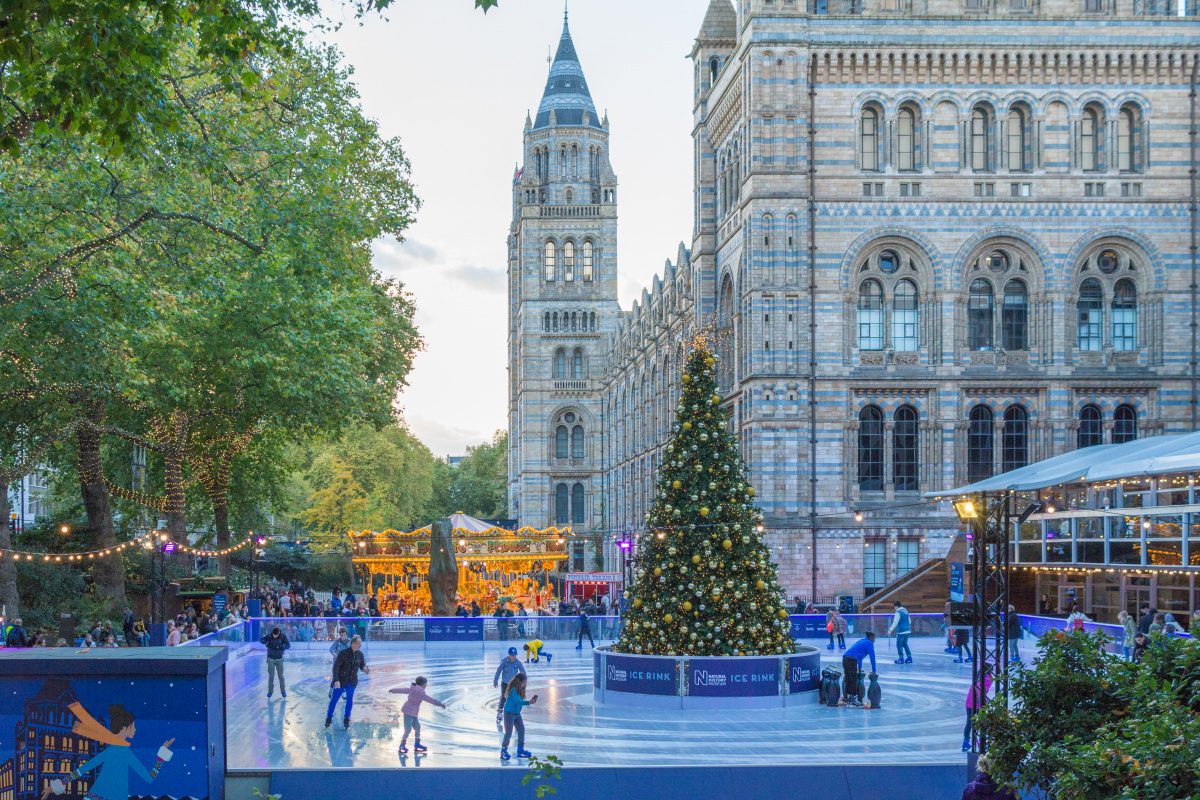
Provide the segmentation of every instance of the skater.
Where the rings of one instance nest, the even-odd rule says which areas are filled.
[[[864,637],[849,648],[844,654],[842,659],[843,669],[845,676],[845,700],[847,704],[856,707],[862,707],[862,699],[859,695],[859,685],[858,674],[862,668],[863,659],[869,657],[871,664],[871,672],[877,672],[876,658],[874,648],[874,643],[876,636],[874,632],[867,632]]]
[[[528,612],[522,603],[518,602],[516,615],[518,619],[517,626],[518,637],[523,639],[527,636],[525,624],[525,619],[529,616]]]
[[[544,655],[548,664],[552,661],[552,654],[543,650],[544,646],[544,642],[539,639],[533,639],[522,645],[526,655],[525,663],[529,663],[531,656],[534,663],[539,663],[540,656]]]
[[[409,733],[413,732],[415,737],[414,748],[414,753],[425,753],[428,749],[421,743],[421,728],[419,718],[420,707],[423,701],[446,709],[444,703],[429,696],[426,692],[428,681],[424,676],[418,676],[409,688],[398,687],[391,689],[391,693],[409,695],[401,709],[403,716],[404,728],[398,751],[401,755],[409,752],[406,744]]]
[[[500,759],[508,761],[511,757],[507,749],[510,742],[513,729],[517,730],[517,758],[529,758],[533,754],[524,748],[525,738],[525,728],[522,716],[523,707],[536,703],[539,695],[534,695],[526,701],[525,696],[527,677],[523,672],[513,678],[504,700],[503,711],[504,736],[502,741]]]
[[[595,647],[590,628],[590,621],[587,613],[581,610],[578,615],[578,635],[577,650],[581,650],[583,637],[586,635],[591,646]]]
[[[973,729],[973,715],[987,703],[987,694],[992,686],[991,676],[984,672],[982,684],[978,683],[968,690],[965,700],[966,722],[964,729],[964,736],[962,751],[968,753],[971,749],[971,740]],[[980,689],[978,703],[976,699],[976,689]]]
[[[969,650],[970,640],[970,633],[968,629],[958,628],[953,630],[954,651],[957,655],[953,663],[972,663],[972,657]],[[963,648],[967,648],[965,652]]]
[[[268,685],[267,699],[272,698],[276,673],[278,676],[282,698],[287,698],[283,666],[283,653],[290,648],[290,642],[287,637],[278,626],[274,626],[270,634],[262,637],[260,641],[267,649]]]
[[[515,647],[509,647],[506,656],[502,659],[495,672],[493,684],[494,688],[500,686],[500,695],[496,720],[498,724],[503,720],[504,703],[511,683],[517,675],[526,676],[524,665],[517,658],[518,652]]]
[[[338,637],[332,643],[329,649],[330,654],[333,656],[335,663],[338,654],[350,647],[350,641],[346,627],[338,627]],[[330,685],[327,696],[332,699],[334,678],[331,673]]]
[[[1013,663],[1021,661],[1019,650],[1019,642],[1022,634],[1022,630],[1019,617],[1014,606],[1010,604],[1008,610],[1005,620],[1006,632],[1006,637],[1008,641],[1009,655],[1009,662]]]
[[[893,602],[894,614],[888,633],[896,632],[897,658],[894,663],[899,664],[912,663],[912,654],[908,644],[908,640],[911,632],[911,625],[909,613],[899,600],[898,600]]]
[[[841,615],[837,609],[831,609],[827,614],[827,621],[826,628],[829,634],[829,642],[827,649],[834,650],[834,640],[836,635],[838,649],[842,650],[846,650],[845,637],[848,627],[846,621]]]
[[[350,724],[354,696],[360,670],[366,674],[370,672],[361,651],[361,638],[356,635],[350,641],[350,647],[338,653],[333,666],[333,690],[327,710],[325,727],[329,729],[338,702],[344,693],[346,697],[346,702],[343,722],[344,728],[348,729]]]

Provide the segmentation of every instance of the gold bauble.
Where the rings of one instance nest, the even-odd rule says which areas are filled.
[[[757,588],[760,590],[764,590],[768,587],[764,580],[759,579],[756,583]]]
[[[678,490],[682,488],[682,482],[679,480],[674,480],[671,485],[673,489]]]
[[[729,539],[725,539],[722,543],[722,547],[726,550],[730,550],[733,546],[733,542]]]
[[[685,601],[682,603],[682,607],[685,612],[692,610],[692,603],[689,601]]]
[[[669,612],[663,616],[663,622],[668,624],[672,622],[673,618],[671,614]]]
[[[633,608],[640,608],[642,604],[642,600],[639,598],[635,598],[632,602]]]
[[[691,430],[692,426],[691,422],[687,421],[686,421],[682,423],[682,428],[685,430]]]
[[[654,575],[657,577],[662,575],[662,568],[660,567],[655,567],[653,571]]]
[[[782,619],[788,619],[788,612],[784,609],[778,609],[778,616]]]
[[[706,517],[711,513],[707,507],[701,507],[699,510],[700,515]]]
[[[684,384],[690,383],[692,379],[690,375],[686,374],[684,374],[681,379]]]
[[[701,556],[697,554],[692,556],[692,563],[697,565],[701,563]]]
[[[746,491],[748,496],[752,497],[755,496],[755,491],[753,487],[747,487]]]

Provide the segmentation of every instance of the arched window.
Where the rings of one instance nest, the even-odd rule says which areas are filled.
[[[1090,278],[1083,281],[1080,286],[1077,304],[1077,336],[1079,349],[1083,351],[1098,351],[1102,349],[1102,327],[1103,305],[1102,287],[1098,279]]]
[[[589,317],[589,321],[590,331],[595,332],[597,328],[596,314],[594,312],[590,312]]]
[[[1137,110],[1130,106],[1126,106],[1121,109],[1118,119],[1117,132],[1117,154],[1118,170],[1125,172],[1138,171],[1140,166],[1137,156],[1138,124]]]
[[[571,495],[571,503],[572,509],[571,522],[574,524],[582,524],[585,520],[585,498],[583,484],[577,482],[572,486]]]
[[[579,174],[579,154],[577,145],[572,145],[571,151],[572,153],[572,167],[571,174],[577,178]]]
[[[1114,444],[1123,443],[1137,439],[1137,411],[1132,405],[1122,404],[1114,410],[1114,424],[1112,438]]]
[[[567,154],[567,149],[564,144],[560,149],[560,174],[563,178],[567,176],[568,163]]]
[[[902,171],[914,171],[918,169],[916,150],[916,137],[917,133],[915,112],[910,108],[905,107],[900,110],[897,119],[897,168]]]
[[[893,443],[893,478],[894,486],[897,491],[917,491],[919,482],[918,437],[918,413],[910,406],[904,405],[897,409],[894,416]]]
[[[1084,110],[1080,124],[1079,147],[1079,160],[1080,168],[1085,171],[1095,171],[1100,168],[1099,153],[1099,141],[1102,129],[1100,113],[1095,107],[1089,107]]]
[[[883,414],[877,406],[865,406],[859,414],[858,448],[858,467],[859,489],[865,491],[881,491],[883,487]]]
[[[1007,120],[1006,143],[1008,167],[1010,171],[1025,171],[1029,169],[1026,150],[1027,142],[1027,118],[1025,113],[1020,107],[1014,107],[1009,110]]]
[[[970,126],[970,163],[973,171],[989,171],[991,164],[990,154],[991,136],[991,115],[985,107],[979,105],[972,111]]]
[[[983,279],[976,279],[970,284],[967,311],[968,333],[968,349],[972,351],[983,351],[993,349],[993,329],[994,299],[991,285]]]
[[[574,203],[574,192],[572,188],[568,187],[565,191],[565,204],[570,205]]]
[[[1002,451],[1002,471],[1004,472],[1026,466],[1028,462],[1028,418],[1026,410],[1021,405],[1013,405],[1008,407],[1004,413]]]
[[[1137,290],[1132,280],[1125,278],[1115,283],[1111,307],[1112,329],[1112,346],[1115,351],[1129,351],[1137,349]]]
[[[874,108],[863,109],[860,119],[860,161],[862,170],[875,171],[879,169],[879,150],[878,146],[879,114]]]
[[[568,488],[565,483],[558,483],[555,489],[555,524],[562,525],[568,524],[570,520],[569,513],[569,499]]]
[[[551,241],[546,241],[544,249],[544,276],[546,281],[551,281],[555,280],[556,274],[555,244]]]
[[[1025,283],[1017,279],[1012,279],[1005,285],[1002,306],[1002,348],[1008,351],[1022,351],[1028,349],[1028,296]]]
[[[575,425],[571,431],[571,457],[577,459],[582,459],[584,456],[584,431],[581,425]]]
[[[991,476],[993,471],[994,453],[994,428],[992,411],[987,406],[978,405],[971,409],[969,416],[967,464],[968,482],[975,482]]]
[[[582,261],[582,280],[586,282],[592,281],[594,277],[594,267],[593,263],[594,249],[591,240],[585,240],[582,245],[581,249]]]
[[[543,331],[549,332],[551,328],[551,316],[550,312],[545,312],[543,322]]]
[[[563,267],[564,271],[563,276],[564,281],[569,282],[574,281],[575,259],[575,246],[573,241],[566,241],[563,246]]]
[[[60,760],[59,765],[59,770],[61,773],[69,775],[72,771],[72,768],[70,760],[65,758]]]
[[[555,458],[564,459],[568,457],[568,430],[566,426],[560,425],[555,429]]]
[[[567,370],[566,352],[564,348],[557,348],[553,357],[553,364],[552,375],[554,380],[566,380]]]
[[[918,293],[915,284],[908,280],[900,280],[895,287],[893,297],[892,336],[892,348],[897,351],[911,352],[918,350],[919,329]]]
[[[860,286],[857,314],[858,346],[860,350],[883,350],[883,295],[881,283],[870,278]]]
[[[570,331],[575,332],[578,330],[578,312],[570,312],[569,316],[570,322]],[[568,316],[565,313],[564,316]]]
[[[709,73],[710,85],[715,83],[720,70],[720,60],[717,56],[713,56],[709,62]]]
[[[585,376],[584,369],[584,357],[582,348],[575,348],[572,355],[571,366],[571,376],[573,380],[583,380]]]
[[[1102,423],[1102,413],[1097,406],[1090,404],[1084,406],[1080,411],[1077,435],[1077,448],[1084,448],[1102,444],[1103,440]]]

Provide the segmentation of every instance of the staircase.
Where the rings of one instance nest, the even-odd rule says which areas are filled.
[[[957,561],[966,561],[967,543],[960,535],[954,541],[946,557],[928,560],[883,588],[865,598],[859,605],[860,613],[890,613],[892,600],[901,600],[909,611],[914,613],[943,611],[948,600],[950,563]]]

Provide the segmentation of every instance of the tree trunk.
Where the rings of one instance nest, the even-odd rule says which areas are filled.
[[[231,538],[228,522],[228,504],[224,503],[214,504],[214,520],[217,536],[216,549],[224,549],[230,546]],[[230,572],[230,555],[225,555],[217,557],[219,573],[227,577]]]
[[[19,616],[19,596],[17,586],[15,565],[12,559],[7,557],[8,553],[0,553],[0,601],[3,605],[3,613],[6,620],[10,620]],[[12,545],[12,531],[10,527],[10,507],[8,499],[7,487],[0,487],[0,548],[11,549]]]
[[[100,461],[100,435],[92,426],[82,425],[76,429],[77,452],[82,500],[87,514],[93,549],[109,549],[116,546],[116,537],[108,494],[99,465]],[[94,583],[97,594],[114,608],[123,607],[127,603],[123,562],[121,557],[115,553],[95,560],[92,569]],[[101,424],[103,412],[99,406],[88,408],[89,417],[94,424]]]
[[[185,513],[186,495],[183,479],[182,448],[177,446],[167,451],[164,458],[165,486],[167,501],[167,519],[169,536],[174,542],[188,544]]]

